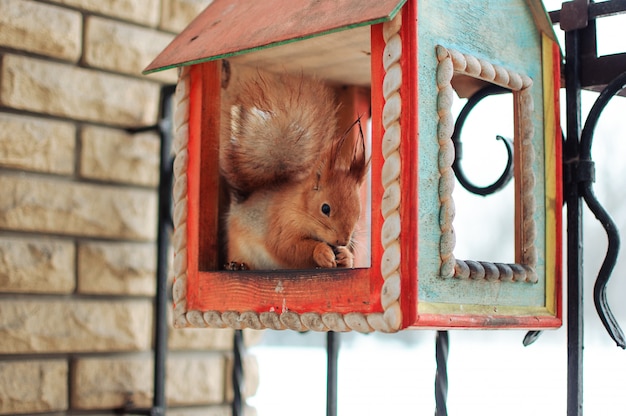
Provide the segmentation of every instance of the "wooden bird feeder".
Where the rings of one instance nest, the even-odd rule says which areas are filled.
[[[545,9],[540,0],[515,0],[492,3],[470,0],[447,2],[420,0],[339,0],[335,1],[281,0],[247,1],[215,0],[146,68],[145,73],[179,67],[175,120],[175,250],[173,294],[176,326],[288,329],[326,331],[394,332],[406,328],[549,328],[561,326],[561,141],[558,104],[560,51]],[[368,249],[353,269],[238,271],[224,270],[220,224],[221,212],[218,160],[220,128],[233,81],[261,72],[283,72],[316,76],[334,87],[342,104],[341,118],[348,124],[363,113],[370,115],[371,177],[364,190],[365,226],[370,232],[362,244]],[[453,145],[451,138],[455,121],[451,109],[454,94],[465,98],[491,83],[510,90],[513,96],[515,169],[515,263],[507,264],[455,258]]]

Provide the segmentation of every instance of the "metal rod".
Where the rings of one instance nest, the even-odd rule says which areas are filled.
[[[602,1],[598,3],[590,3],[588,6],[588,14],[589,20],[626,13],[626,0],[612,0],[610,1]],[[561,10],[549,11],[549,15],[553,23],[557,23],[561,21]]]
[[[338,382],[338,356],[340,339],[339,341],[339,334],[332,331],[327,332],[327,407],[326,416],[337,416],[337,405],[338,397],[337,390]]]
[[[154,386],[152,416],[165,415],[165,392],[167,344],[168,329],[167,324],[167,284],[168,254],[170,242],[169,234],[172,222],[171,207],[172,159],[171,153],[172,141],[172,98],[175,91],[175,86],[164,86],[161,93],[161,118],[159,130],[161,140],[160,161],[159,209],[158,216],[159,220],[157,242],[157,259],[155,307]]]
[[[243,412],[242,405],[243,401],[242,397],[243,373],[243,363],[242,359],[243,355],[243,334],[241,330],[235,330],[233,341],[233,359],[232,382],[233,393],[232,412],[232,416],[242,416]]]
[[[436,407],[435,416],[447,416],[447,401],[448,385],[447,366],[449,347],[449,336],[448,331],[437,331],[436,340],[436,365],[437,363],[435,381],[435,401]]]
[[[153,367],[154,371],[152,408],[136,408],[131,400],[122,407],[116,410],[116,414],[124,414],[158,416],[165,415],[166,408],[165,391],[166,376],[167,336],[168,332],[167,315],[168,290],[167,286],[168,256],[172,223],[172,196],[173,158],[171,152],[173,137],[172,127],[173,122],[172,99],[176,90],[176,85],[166,85],[161,88],[159,122],[155,125],[128,128],[127,133],[134,134],[150,131],[158,131],[161,145],[160,156],[158,202],[156,285],[154,312],[154,356]]]
[[[588,5],[589,15],[589,20],[593,19],[621,14],[626,12],[626,0],[613,0],[611,1],[603,1],[596,3],[591,3]]]
[[[565,192],[564,199],[567,205],[567,294],[568,298],[567,307],[568,368],[567,379],[567,416],[582,416],[583,384],[583,305],[582,301],[583,289],[582,240],[582,219],[581,200],[573,166],[577,163],[579,155],[579,140],[581,127],[580,116],[581,109],[580,38],[580,30],[574,30],[565,33],[566,53],[565,76],[566,90],[567,136],[563,149],[565,182],[564,187]]]

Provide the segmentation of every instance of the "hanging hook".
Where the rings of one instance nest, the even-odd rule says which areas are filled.
[[[490,95],[509,93],[512,91],[495,85],[491,85],[480,90],[470,97],[460,113],[455,123],[454,131],[452,137],[455,149],[455,158],[452,167],[456,177],[460,184],[468,191],[477,195],[486,196],[494,193],[505,187],[513,177],[513,144],[511,140],[499,135],[495,138],[502,141],[506,148],[507,152],[507,164],[504,171],[500,176],[493,184],[483,187],[474,185],[466,176],[461,164],[462,154],[462,145],[460,137],[463,126],[469,114],[478,103],[484,98]]]

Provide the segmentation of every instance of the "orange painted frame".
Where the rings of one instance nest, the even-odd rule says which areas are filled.
[[[355,287],[353,280],[362,273],[360,269],[342,276],[330,273],[318,277],[316,271],[282,272],[245,272],[219,271],[218,257],[219,203],[218,139],[219,135],[221,66],[219,60],[198,65],[191,68],[191,87],[189,109],[189,153],[187,179],[188,184],[187,259],[187,310],[252,311],[260,312],[285,308],[283,293],[295,290],[308,295],[307,299],[315,299],[329,291],[327,285],[339,280],[347,284],[351,290],[346,293],[363,292],[364,287]],[[293,305],[289,302],[289,310],[302,311],[315,307],[310,300],[302,299],[302,304]],[[332,300],[327,297],[326,301],[334,306],[341,298]],[[312,285],[311,280],[314,276],[318,284]],[[282,287],[282,291],[276,291],[276,287]]]
[[[372,233],[371,264],[369,268],[346,270],[311,270],[262,272],[244,271],[219,271],[217,255],[219,244],[218,200],[219,196],[218,145],[219,130],[221,66],[219,60],[191,66],[190,72],[189,127],[187,184],[188,188],[186,309],[201,311],[226,311],[283,312],[287,310],[298,313],[310,312],[369,313],[382,312],[380,297],[383,282],[380,272],[382,252],[380,203],[383,192],[380,177],[383,162],[379,147],[383,132],[379,122],[373,121],[372,146],[372,205],[371,227]],[[410,81],[402,87],[405,109],[403,123],[406,128],[403,133],[407,139],[402,154],[402,177],[408,193],[404,195],[408,201],[417,201],[417,118],[409,115],[416,114],[417,96],[417,70],[416,53],[406,53],[402,64]],[[401,301],[403,316],[402,327],[410,326],[416,319],[417,278],[417,204],[405,203],[402,214],[407,226],[403,235],[402,294]],[[372,120],[381,120],[383,103],[381,88],[384,74],[381,59],[385,45],[382,36],[382,24],[372,26]],[[403,46],[407,51],[415,50],[417,43],[416,1],[412,8],[404,7]]]
[[[403,51],[400,62],[403,80],[400,92],[402,100],[402,109],[400,123],[402,127],[401,136],[401,180],[403,193],[400,208],[400,216],[402,220],[400,264],[401,289],[400,302],[402,314],[402,328],[413,326],[417,319],[418,291],[418,252],[419,220],[418,179],[419,165],[418,142],[419,138],[418,109],[418,18],[417,1],[408,1],[402,9],[402,25],[400,31]],[[372,120],[377,121],[372,123],[372,137],[383,138],[382,116],[385,103],[382,88],[385,72],[382,61],[377,61],[373,58],[372,63]],[[372,57],[383,57],[385,46],[382,25],[374,25],[372,29]],[[383,198],[382,186],[378,186],[371,199],[379,201]],[[383,165],[382,160],[377,164],[381,170],[375,170],[374,174],[380,174]],[[379,238],[376,242],[380,242],[380,230],[377,230]],[[380,209],[374,213],[380,217]],[[382,159],[382,154],[377,156]]]
[[[218,150],[220,103],[220,85],[221,67],[219,61],[197,65],[191,68],[191,88],[189,109],[188,212],[187,230],[188,238],[187,310],[250,311],[261,312],[289,310],[295,312],[369,312],[376,311],[380,296],[370,290],[371,282],[370,269],[338,270],[260,271],[220,271],[217,259],[219,240],[218,206],[219,192]],[[371,265],[376,266],[375,255]]]

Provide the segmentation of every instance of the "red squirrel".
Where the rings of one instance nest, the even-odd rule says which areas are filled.
[[[220,170],[230,190],[230,206],[225,219],[227,245],[226,268],[258,270],[354,267],[353,233],[360,214],[360,189],[369,168],[362,131],[357,142],[347,139],[349,131],[343,134],[337,131],[337,109],[332,90],[320,81],[302,76],[267,76],[259,75],[243,83],[231,105],[229,129],[223,136],[220,151]]]

